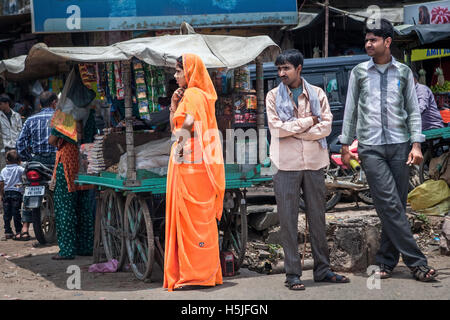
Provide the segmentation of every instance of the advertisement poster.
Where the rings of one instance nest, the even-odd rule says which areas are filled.
[[[446,24],[450,23],[450,0],[444,1],[438,1],[422,3],[421,4],[409,5],[404,6],[404,23],[413,25],[440,24]]]

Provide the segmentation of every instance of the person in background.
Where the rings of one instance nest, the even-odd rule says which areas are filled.
[[[422,122],[422,131],[439,128],[444,128],[444,123],[442,117],[439,111],[433,94],[430,88],[418,82],[419,76],[417,72],[413,71],[415,86],[416,93],[418,99]]]
[[[22,99],[22,103],[15,103],[14,111],[20,114],[23,118],[27,118],[32,115],[33,111],[33,105],[32,107],[33,98],[30,96],[26,96]]]
[[[79,171],[79,149],[76,141],[81,141],[83,136],[82,125],[78,122],[70,115],[66,114],[63,122],[64,130],[59,131],[57,128],[52,128],[49,143],[58,149],[56,156],[53,178],[55,182],[54,195],[56,227],[57,231],[57,241],[60,249],[59,253],[52,257],[53,260],[70,260],[74,259],[76,255],[81,256],[91,256],[93,251],[94,227],[94,218],[92,212],[92,203],[90,200],[90,195],[88,191],[91,187],[79,186],[75,185],[75,179]],[[60,131],[66,132],[65,135]]]
[[[376,210],[382,224],[380,247],[376,255],[376,263],[380,269],[374,273],[382,279],[391,277],[394,269],[398,263],[401,254],[404,262],[416,280],[423,281],[432,281],[437,275],[437,270],[429,266],[426,258],[415,241],[406,214],[406,209],[409,181],[409,165],[419,165],[423,160],[421,145],[425,138],[421,131],[421,117],[411,69],[394,58],[391,53],[391,46],[394,35],[394,28],[387,19],[378,19],[372,28],[366,29],[365,46],[367,53],[372,59],[358,65],[351,71],[346,102],[341,136],[339,138],[342,145],[342,162],[349,167],[350,160],[360,161],[366,175]],[[358,155],[350,153],[349,146],[356,136],[358,140]]]
[[[21,177],[24,171],[24,168],[20,166],[20,160],[16,150],[9,150],[6,155],[6,167],[0,172],[0,198],[3,203],[4,215],[4,224],[5,234],[2,240],[13,239],[13,240],[26,241],[30,240],[30,236],[28,232],[22,232],[22,227],[20,210],[22,201],[23,189],[21,185],[22,181]],[[11,226],[11,220],[14,220],[14,225],[16,233],[14,236]]]
[[[51,131],[50,123],[55,111],[58,99],[55,93],[47,91],[44,91],[40,96],[40,101],[41,111],[27,119],[25,122],[16,144],[18,154],[21,160],[27,162],[32,161],[36,161],[48,166],[52,167],[55,162],[57,148],[48,143]],[[32,211],[24,210],[22,213],[22,223],[23,221],[22,233],[28,233],[30,224],[32,223]],[[38,246],[39,242],[33,244],[34,246]]]
[[[2,94],[0,97],[0,116],[1,136],[3,140],[4,150],[1,151],[5,153],[9,151],[16,148],[16,143],[22,129],[22,120],[20,115],[12,109],[12,101],[8,95]]]

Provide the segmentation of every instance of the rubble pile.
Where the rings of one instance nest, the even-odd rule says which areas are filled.
[[[378,250],[381,233],[381,223],[376,213],[358,215],[326,215],[326,232],[330,253],[330,261],[333,270],[341,272],[365,272],[369,266],[375,264],[375,255]],[[248,206],[249,232],[246,255],[243,266],[253,271],[267,274],[284,273],[284,256],[281,241],[281,231],[276,210],[276,205],[266,205],[264,206]],[[439,249],[439,243],[444,217],[419,215],[409,212],[408,217],[415,238],[420,248],[426,254],[436,253]],[[300,257],[305,251],[304,264],[304,270],[312,269],[313,263],[309,235],[305,233],[306,229],[305,215],[300,213],[298,221],[298,240]],[[306,250],[303,249],[306,240]]]

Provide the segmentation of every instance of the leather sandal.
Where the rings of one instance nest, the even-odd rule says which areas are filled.
[[[13,240],[18,241],[28,241],[32,238],[31,237],[28,232],[21,232],[17,234],[15,234],[17,235],[13,237]]]
[[[67,257],[61,256],[58,254],[54,256],[50,259],[55,260],[73,260],[76,258],[72,257]]]
[[[423,266],[419,266],[411,268],[411,272],[414,278],[419,281],[424,282],[429,282],[435,280],[438,274],[436,270],[432,268],[427,265],[421,265]]]
[[[345,276],[337,274],[329,270],[326,275],[322,280],[315,280],[315,282],[320,282],[339,283],[349,283],[350,281],[350,279]]]
[[[381,280],[382,279],[386,279],[392,277],[392,273],[394,268],[389,266],[385,264],[379,264],[380,271],[375,271],[375,274],[379,274]]]
[[[300,291],[305,290],[305,287],[303,283],[301,282],[300,277],[296,276],[288,276],[286,277],[285,286],[289,288],[291,290]]]

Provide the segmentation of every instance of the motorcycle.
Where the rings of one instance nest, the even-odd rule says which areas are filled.
[[[22,205],[22,211],[32,211],[32,220],[35,236],[39,243],[43,244],[47,244],[56,242],[56,231],[54,209],[53,192],[48,188],[53,174],[53,169],[39,162],[33,161],[27,163],[22,178],[24,188],[25,187]]]
[[[365,203],[372,205],[373,201],[370,195],[369,186],[366,180],[365,174],[360,165],[356,160],[351,161],[351,169],[342,163],[340,148],[338,144],[330,144],[330,163],[325,171],[325,183],[327,191],[326,198],[326,211],[330,210],[335,207],[343,195],[353,196],[356,200],[359,198]],[[348,149],[353,153],[357,154],[358,141],[356,139]],[[305,204],[302,196],[301,195],[300,206],[301,210],[305,210]]]

